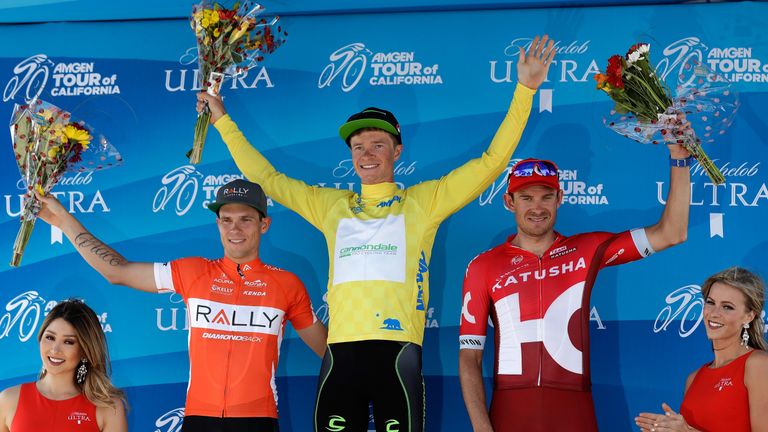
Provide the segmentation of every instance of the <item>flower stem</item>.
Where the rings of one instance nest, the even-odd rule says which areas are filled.
[[[36,219],[35,217],[29,218],[23,216],[24,220],[22,222],[13,246],[13,254],[10,263],[11,267],[17,267],[20,265],[23,254],[32,232]]]
[[[189,158],[189,163],[194,165],[199,163],[202,157],[202,153],[206,138],[208,129],[210,123],[211,113],[207,106],[198,115],[195,127],[193,146],[191,150],[186,154]]]

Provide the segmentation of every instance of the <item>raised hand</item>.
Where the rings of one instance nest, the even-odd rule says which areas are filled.
[[[519,47],[519,56],[517,66],[517,71],[518,81],[525,86],[532,89],[537,89],[545,80],[551,63],[555,54],[554,41],[550,39],[545,35],[541,38],[537,35],[534,39],[527,53],[522,47]]]
[[[198,112],[201,112],[204,108],[206,104],[211,112],[211,116],[210,123],[212,124],[227,113],[223,104],[222,97],[218,95],[216,96],[212,96],[205,91],[197,92],[197,101],[196,108]]]
[[[66,218],[70,218],[72,217],[59,201],[50,193],[44,196],[40,194],[36,190],[35,194],[36,198],[43,204],[38,215],[39,218],[51,225],[60,228]]]

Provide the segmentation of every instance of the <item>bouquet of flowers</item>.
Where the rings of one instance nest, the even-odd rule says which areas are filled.
[[[274,52],[284,41],[287,35],[277,23],[279,17],[256,19],[265,10],[261,5],[247,1],[236,3],[234,7],[228,9],[215,2],[205,0],[194,7],[190,22],[197,41],[200,87],[212,95],[217,95],[224,79],[246,73],[263,59],[265,55]],[[195,128],[193,147],[186,155],[192,165],[200,162],[210,120],[210,112],[206,107],[198,116]]]
[[[691,153],[715,184],[722,184],[725,178],[702,148],[702,141],[695,133],[694,126],[705,129],[706,142],[714,142],[714,136],[718,131],[721,135],[731,123],[738,107],[736,96],[729,88],[730,84],[704,65],[693,56],[689,57],[689,63],[681,65],[676,88],[676,96],[672,98],[670,90],[649,62],[650,45],[639,43],[630,48],[625,56],[615,55],[609,58],[605,73],[596,74],[597,88],[607,93],[616,104],[609,117],[604,119],[604,123],[619,134],[639,142],[656,144],[662,142],[681,144]]]
[[[42,195],[47,194],[65,173],[70,172],[98,170],[121,164],[122,160],[120,155],[110,143],[101,135],[94,144],[94,135],[91,128],[81,121],[72,120],[71,114],[49,103],[37,99],[25,105],[15,105],[10,124],[12,146],[19,169],[27,190],[21,216],[21,225],[13,247],[13,255],[10,265],[15,267],[19,265],[36,220],[41,204],[35,196],[35,191]]]

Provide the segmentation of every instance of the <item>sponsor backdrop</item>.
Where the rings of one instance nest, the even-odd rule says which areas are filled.
[[[662,400],[679,407],[686,374],[712,357],[702,326],[700,285],[710,273],[738,263],[768,276],[765,257],[768,242],[760,225],[768,218],[768,190],[765,179],[768,131],[763,112],[768,103],[768,41],[763,30],[768,3],[720,4],[290,16],[283,21],[289,41],[261,66],[224,86],[227,108],[246,134],[280,170],[313,184],[339,188],[359,188],[346,147],[335,132],[348,115],[372,104],[395,111],[402,126],[405,152],[396,167],[396,181],[404,186],[440,176],[483,151],[500,123],[514,90],[518,46],[527,46],[532,35],[547,32],[557,40],[558,55],[538,96],[515,158],[534,156],[556,160],[566,195],[555,227],[565,235],[590,230],[616,231],[654,224],[660,215],[668,184],[668,152],[663,146],[639,145],[604,128],[601,117],[612,107],[606,96],[595,89],[594,76],[612,53],[622,53],[637,40],[651,43],[651,58],[661,74],[674,76],[686,59],[700,59],[732,81],[742,104],[731,129],[706,149],[726,175],[726,184],[714,187],[698,166],[694,166],[689,237],[685,244],[638,262],[601,272],[591,302],[592,368],[597,414],[602,430],[628,430],[640,410],[658,410]],[[109,137],[125,158],[122,167],[65,177],[53,192],[91,231],[132,260],[164,261],[183,256],[219,257],[222,253],[213,215],[205,207],[222,184],[241,176],[215,130],[211,129],[201,165],[189,166],[184,156],[192,141],[197,73],[194,40],[186,19],[144,21],[28,24],[0,27],[4,45],[0,59],[0,118],[9,119],[14,99],[39,95],[85,120]],[[41,364],[35,340],[42,319],[56,301],[71,296],[83,297],[98,313],[109,339],[116,383],[128,391],[131,431],[178,431],[182,416],[188,369],[185,307],[178,295],[152,295],[109,284],[81,260],[67,240],[41,221],[36,227],[20,268],[0,270],[0,346],[4,359],[0,368],[0,388],[33,379]],[[438,233],[430,269],[432,291],[427,313],[424,347],[428,431],[465,431],[470,429],[460,394],[457,367],[461,285],[466,265],[475,255],[504,240],[513,230],[513,216],[504,209],[502,176],[486,192],[444,223]],[[306,283],[319,318],[327,322],[326,285],[328,265],[323,237],[297,215],[276,203],[269,203],[274,222],[261,247],[264,261],[294,271]],[[278,384],[281,425],[285,431],[309,431],[319,362],[290,329],[283,342]],[[10,260],[23,193],[9,138],[0,141],[0,251]],[[492,351],[486,353],[486,374],[492,370]]]

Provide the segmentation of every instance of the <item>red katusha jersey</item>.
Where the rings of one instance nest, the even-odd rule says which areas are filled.
[[[487,322],[490,315],[495,331],[496,354],[494,376],[494,390],[544,387],[563,390],[590,391],[588,330],[590,293],[598,271],[604,267],[626,263],[651,255],[653,251],[643,228],[617,234],[602,232],[587,233],[566,237],[556,233],[556,240],[541,258],[511,244],[514,235],[507,242],[477,256],[468,266],[463,288],[463,304],[460,328],[460,349],[484,349]]]
[[[301,281],[293,274],[256,260],[240,265],[226,258],[211,260],[200,258],[185,258],[162,264],[155,263],[155,279],[159,292],[175,292],[182,296],[188,308],[190,373],[185,411],[186,415],[225,417],[277,417],[277,394],[275,379],[285,322],[290,321],[296,330],[302,330],[317,321],[308,295]]]

